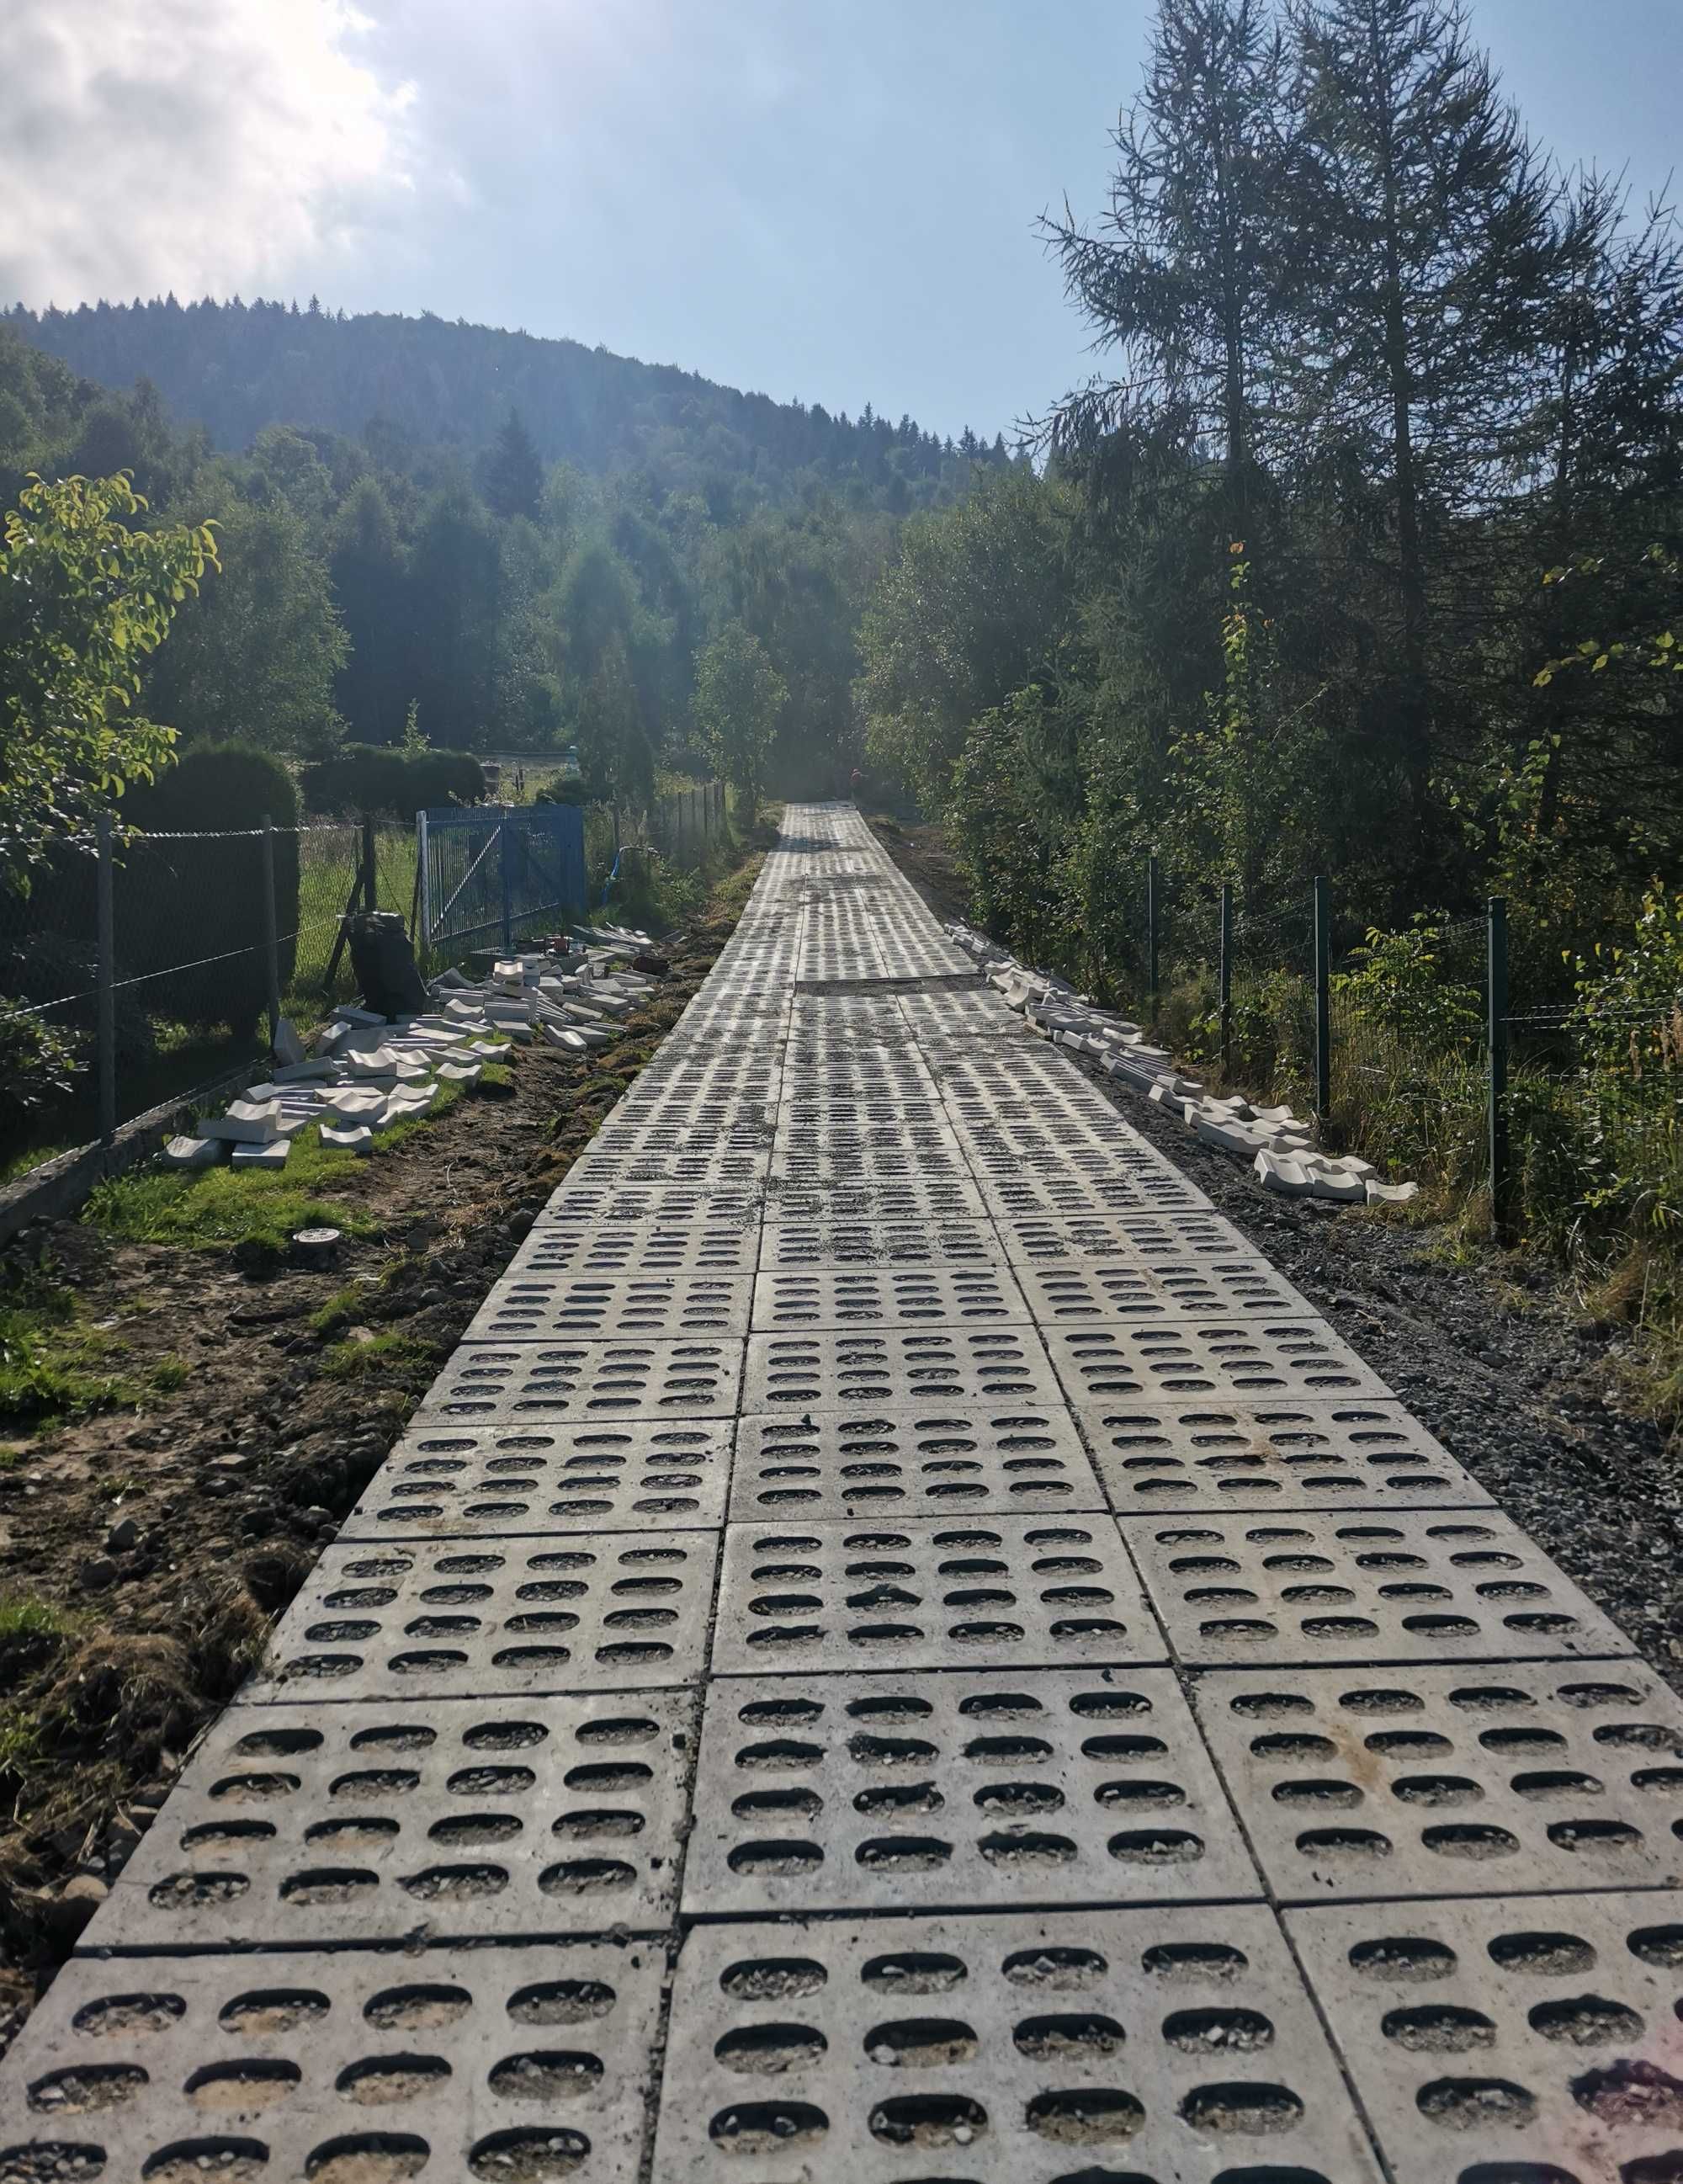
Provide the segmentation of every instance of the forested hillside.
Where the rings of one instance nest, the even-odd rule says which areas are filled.
[[[561,341],[422,315],[348,315],[281,301],[178,303],[173,296],[160,300],[8,313],[14,329],[86,378],[114,387],[152,382],[176,423],[203,426],[218,448],[242,451],[267,426],[281,424],[374,439],[377,443],[481,450],[517,414],[545,461],[566,461],[589,472],[638,470],[664,492],[701,494],[716,520],[748,501],[793,504],[822,487],[839,491],[851,504],[900,511],[932,504],[963,479],[972,460],[1005,463],[1004,440],[984,446],[967,427],[958,444],[922,430],[907,415],[894,426],[865,405],[859,420],[721,386],[692,373]]]
[[[716,744],[699,748],[692,694],[710,645],[752,639],[782,692],[762,775],[769,788],[827,791],[846,780],[857,747],[852,698],[857,622],[898,525],[893,504],[959,498],[984,458],[868,419],[851,426],[577,350],[607,398],[582,439],[589,463],[547,460],[517,409],[476,440],[471,403],[444,404],[448,442],[377,417],[354,434],[323,424],[349,401],[332,359],[354,348],[361,326],[279,309],[111,312],[102,306],[61,325],[167,328],[177,320],[257,331],[249,346],[279,359],[289,328],[315,330],[321,371],[293,382],[296,424],[268,422],[228,450],[199,422],[176,421],[150,379],[125,393],[100,387],[0,323],[0,507],[12,507],[26,476],[131,472],[153,523],[215,521],[221,569],[180,608],[170,640],[148,667],[143,704],[186,743],[242,739],[289,758],[320,755],[348,739],[388,745],[417,734],[438,747],[541,750],[577,745],[592,788],[638,804],[660,761],[705,772],[726,761]],[[415,375],[396,374],[385,390],[416,420],[444,383],[426,364],[427,326],[412,324]],[[725,426],[738,412],[759,421],[758,443]]]

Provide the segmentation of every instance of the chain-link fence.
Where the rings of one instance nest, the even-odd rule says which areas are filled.
[[[0,888],[0,1175],[17,1173],[55,1152],[107,1135],[120,1123],[221,1078],[264,1052],[274,1011],[309,1024],[353,989],[352,972],[338,936],[347,909],[378,906],[412,913],[415,845],[407,830],[360,823],[216,832],[138,833],[103,828],[98,846],[66,846],[25,895]]]
[[[1558,938],[1516,918],[1509,952],[1510,968],[1496,1030],[1508,1138],[1506,1216],[1529,1227],[1561,1224],[1563,1206],[1574,1213],[1620,1212],[1671,1224],[1683,1218],[1683,995],[1642,978],[1632,988],[1621,977],[1607,993],[1592,976],[1569,1003],[1558,999]]]
[[[1602,1210],[1683,1219],[1683,996],[1663,991],[1603,1005],[1575,990],[1555,939],[1520,930],[1510,943],[1502,903],[1471,915],[1422,909],[1402,927],[1367,926],[1324,881],[1295,901],[1251,909],[1235,902],[1234,891],[1157,869],[1115,874],[1110,892],[1129,908],[1105,980],[1176,1056],[1215,1089],[1287,1105],[1315,1120],[1324,1145],[1362,1152],[1396,1173],[1429,1178],[1462,1195],[1486,1191],[1498,1230],[1565,1224]]]

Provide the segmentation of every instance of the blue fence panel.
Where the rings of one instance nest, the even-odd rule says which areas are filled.
[[[450,807],[417,815],[417,836],[423,879],[422,939],[428,957],[441,961],[511,946],[582,912],[587,903],[582,811],[572,805],[542,805],[531,807]]]

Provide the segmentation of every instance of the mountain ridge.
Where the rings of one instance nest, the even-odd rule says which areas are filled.
[[[471,453],[488,446],[511,412],[518,412],[544,460],[568,461],[589,472],[672,465],[752,480],[769,501],[800,499],[805,481],[834,488],[858,480],[858,496],[899,510],[931,503],[954,461],[1009,462],[1002,434],[988,444],[967,430],[958,443],[924,432],[907,415],[894,426],[865,406],[859,417],[727,387],[675,365],[653,365],[566,337],[543,337],[426,314],[347,313],[268,300],[181,303],[170,298],[35,312],[16,304],[3,317],[18,333],[86,378],[109,387],[150,380],[178,425],[204,426],[218,448],[237,451],[275,424],[365,437],[372,421],[417,444],[454,444]]]

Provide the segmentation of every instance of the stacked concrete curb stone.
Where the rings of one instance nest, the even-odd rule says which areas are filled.
[[[716,972],[554,1198],[236,1701],[210,1732],[0,2072],[0,2178],[401,2177],[989,2184],[1630,2184],[1678,2175],[1683,1712],[1621,1637],[1368,1368],[1061,1053],[991,990],[844,806],[795,806]]]
[[[1151,1045],[1140,1026],[1095,1005],[1061,979],[1026,969],[996,944],[960,922],[949,922],[945,932],[983,971],[989,983],[1044,1036],[1084,1056],[1104,1072],[1172,1112],[1192,1135],[1250,1162],[1262,1189],[1282,1195],[1317,1196],[1343,1203],[1406,1203],[1418,1190],[1417,1184],[1385,1184],[1371,1163],[1355,1156],[1334,1157],[1314,1150],[1314,1127],[1284,1106],[1255,1106],[1242,1097],[1214,1098],[1207,1095],[1201,1081],[1181,1073],[1167,1051]]]

